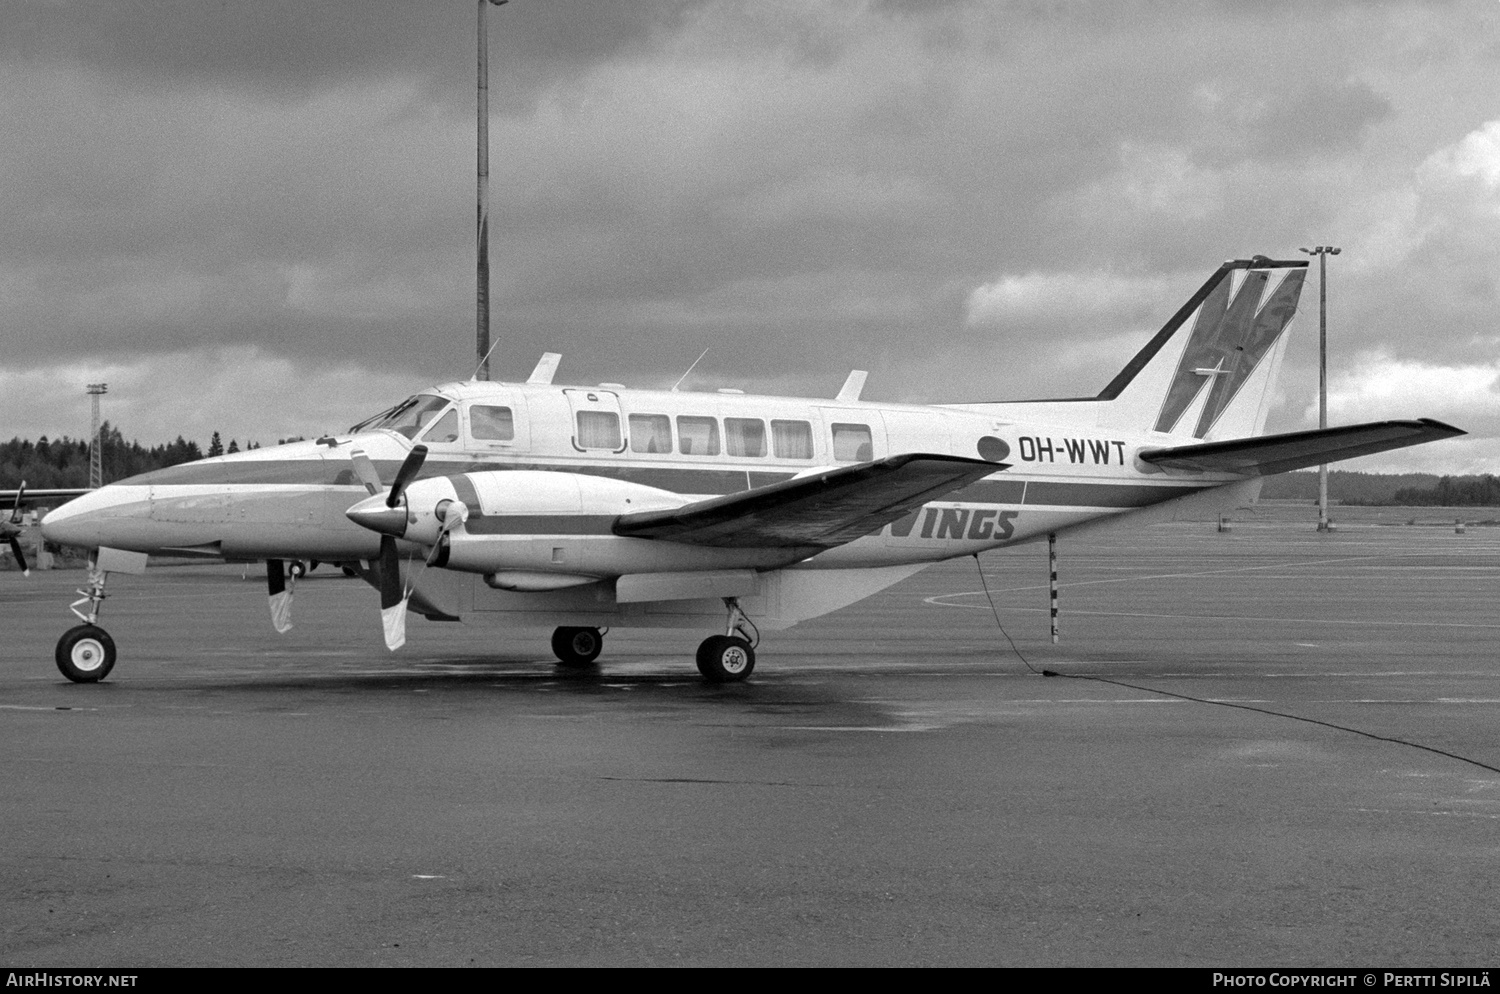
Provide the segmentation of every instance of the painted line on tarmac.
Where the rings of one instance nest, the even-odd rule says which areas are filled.
[[[1068,589],[1088,586],[1154,580],[1200,578],[1221,575],[1229,575],[1277,569],[1301,570],[1310,566],[1353,563],[1363,561],[1386,561],[1429,554],[1351,556],[1301,562],[1283,561],[1258,565],[1188,572],[1140,574],[1102,579],[1061,583],[1059,588]],[[997,590],[993,593],[1020,592],[1047,589],[1047,584],[1037,584]],[[982,591],[958,595],[944,596],[963,596],[982,595]]]
[[[1171,620],[1232,621],[1238,622],[1293,623],[1340,625],[1356,625],[1364,627],[1409,627],[1444,628],[1500,629],[1500,624],[1456,622],[1433,622],[1288,617],[1170,614],[1139,612],[1113,612],[1073,608],[1066,613],[1072,615]],[[947,603],[947,598],[984,596],[983,590],[925,597],[923,602],[935,606],[966,609],[989,610],[989,604],[976,605]],[[1050,608],[1005,606],[1007,611],[1017,613],[1049,613]]]

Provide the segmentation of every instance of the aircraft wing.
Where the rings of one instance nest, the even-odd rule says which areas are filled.
[[[92,488],[73,488],[41,489],[25,488],[20,504],[22,510],[33,505],[57,506],[67,501],[90,492]],[[16,506],[18,490],[0,490],[0,509],[9,510]]]
[[[993,473],[1009,468],[1007,464],[944,455],[906,454],[822,472],[726,496],[708,499],[670,510],[633,512],[621,515],[613,525],[615,535],[660,539],[690,544],[723,547],[795,547],[830,548],[867,535],[930,500],[937,499]]]
[[[1239,473],[1254,476],[1271,475],[1466,434],[1463,430],[1431,419],[1388,421],[1164,448],[1142,450],[1137,454],[1141,461],[1168,469]]]

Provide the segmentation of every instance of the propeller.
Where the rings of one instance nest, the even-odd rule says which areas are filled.
[[[0,523],[0,532],[8,541],[13,555],[24,576],[29,576],[29,567],[19,541],[21,518],[21,507],[26,487],[24,479],[17,493],[12,511],[6,520]]]
[[[405,490],[418,474],[428,454],[427,446],[419,444],[413,447],[398,469],[382,508],[378,506],[349,513],[352,520],[381,534],[378,563],[382,619],[387,647],[393,651],[404,644],[406,606],[409,596],[402,582],[396,538],[405,534],[408,513],[402,503]],[[350,453],[355,472],[373,497],[382,489],[378,472],[365,451],[356,449]]]
[[[399,468],[383,505],[365,506],[345,513],[357,523],[389,537],[398,538],[404,535],[407,527],[407,511],[401,504],[405,489],[419,473],[428,453],[426,445],[417,444],[409,453]],[[356,450],[350,454],[356,472],[373,497],[381,490],[379,478],[372,461],[362,451]]]

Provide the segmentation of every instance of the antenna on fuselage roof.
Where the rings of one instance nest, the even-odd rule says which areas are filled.
[[[673,386],[670,392],[677,392],[680,385],[698,364],[706,355],[711,347],[704,349],[698,358],[688,368]]]
[[[481,370],[486,368],[486,365],[491,355],[498,346],[500,341],[496,340],[491,346],[481,359],[470,378],[471,381],[476,381]]]

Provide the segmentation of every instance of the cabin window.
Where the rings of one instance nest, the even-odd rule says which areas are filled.
[[[510,441],[514,439],[514,422],[511,408],[502,406],[472,405],[469,410],[471,436],[476,440]]]
[[[648,414],[631,414],[628,420],[631,446],[632,451],[644,453],[672,453],[672,436],[669,416],[664,415]]]
[[[711,417],[691,416],[678,416],[677,423],[679,450],[682,454],[711,456],[720,454],[719,432],[717,420]]]
[[[616,451],[622,449],[619,418],[614,412],[594,411],[578,411],[577,416],[577,446],[586,449],[605,449]]]
[[[873,459],[873,446],[870,426],[861,424],[835,423],[831,425],[834,457],[838,461],[865,462]]]
[[[772,420],[771,425],[774,456],[783,459],[813,459],[811,423],[803,421]]]
[[[724,422],[727,453],[731,456],[744,457],[764,457],[767,453],[764,421],[758,419],[736,418],[725,418]]]
[[[434,443],[451,443],[459,440],[459,428],[458,413],[456,409],[449,409],[423,436],[423,441]]]

